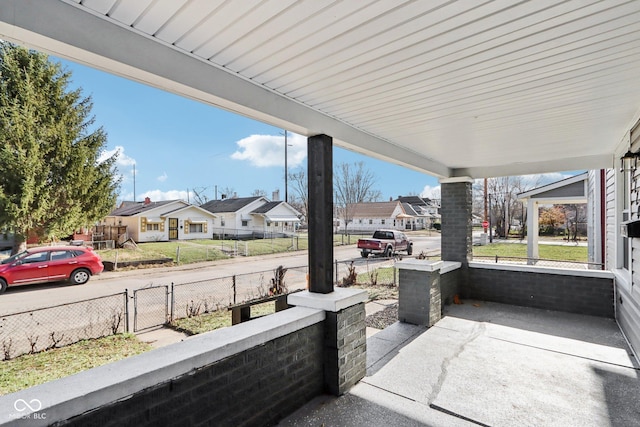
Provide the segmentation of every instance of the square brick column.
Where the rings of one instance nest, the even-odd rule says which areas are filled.
[[[450,304],[453,296],[459,292],[459,285],[460,277],[458,269],[463,265],[459,262],[449,261],[433,261],[413,259],[398,261],[395,266],[399,269],[399,300],[398,317],[401,322],[430,327],[439,321],[442,317],[443,309],[445,304]]]
[[[452,178],[440,180],[441,188],[441,215],[442,219],[441,238],[441,252],[443,261],[454,261],[461,262],[465,269],[472,256],[472,187],[473,179],[466,177],[460,178]]]
[[[298,306],[325,310],[324,357],[324,384],[326,391],[338,397],[346,392],[361,379],[366,375],[366,341],[365,302],[368,296],[366,291],[346,288],[335,288],[333,292],[328,294],[313,293],[305,291],[288,295],[288,304]]]

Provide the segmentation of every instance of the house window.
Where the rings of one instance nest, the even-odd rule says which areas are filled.
[[[221,218],[221,226],[224,227],[225,225],[225,219],[223,218]]]
[[[159,224],[157,223],[147,223],[146,230],[149,231],[159,231]]]
[[[248,220],[242,220],[242,225],[243,227],[247,227],[248,225]]]
[[[385,219],[381,219],[381,224],[384,225],[385,223]]]
[[[189,226],[189,232],[192,233],[202,233],[203,231],[203,224],[201,223],[196,223],[194,224],[190,223]]]

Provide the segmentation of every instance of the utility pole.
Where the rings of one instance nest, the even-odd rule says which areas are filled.
[[[484,219],[483,217],[484,222],[488,222],[488,185],[487,178],[484,178]],[[486,234],[487,230],[485,227],[484,231]]]
[[[288,148],[287,131],[285,128],[284,133],[285,159],[285,167],[284,165],[285,171],[285,202],[288,203]]]

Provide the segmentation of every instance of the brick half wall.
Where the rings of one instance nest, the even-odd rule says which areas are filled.
[[[614,318],[614,285],[613,274],[605,271],[559,270],[554,271],[550,269],[531,267],[483,265],[479,263],[470,263],[468,284],[461,289],[461,296],[466,299],[473,299],[543,309],[603,317]]]
[[[13,425],[17,420],[13,403],[21,399],[26,402],[38,401],[37,413],[18,413],[30,421],[28,425],[117,426],[204,425],[229,426],[254,426],[273,425],[324,391],[325,312],[315,309],[295,307],[280,312],[231,327],[192,337],[187,340],[12,394],[0,396],[0,425]]]
[[[168,381],[141,391],[127,399],[104,406],[94,411],[72,418],[64,425],[73,426],[120,426],[127,425],[144,426],[177,425],[256,426],[272,425],[323,392],[323,373],[322,346],[324,331],[323,324],[320,323],[279,338]]]

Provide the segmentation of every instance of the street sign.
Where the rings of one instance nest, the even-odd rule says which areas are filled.
[[[482,223],[482,227],[485,229],[487,229],[489,225],[488,221],[483,221]]]

